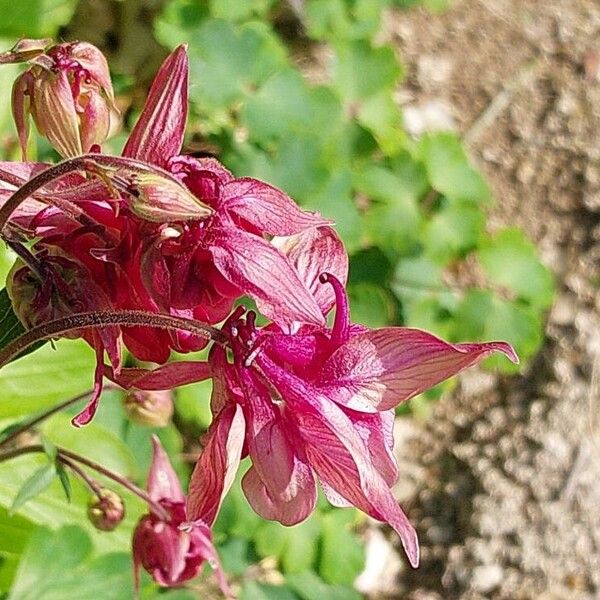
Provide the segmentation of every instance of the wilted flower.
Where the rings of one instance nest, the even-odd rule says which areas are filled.
[[[124,406],[129,419],[140,424],[155,427],[165,427],[170,421],[174,411],[172,393],[170,390],[161,390],[151,391],[134,389],[127,392],[124,398]]]
[[[212,543],[212,536],[209,524],[200,517],[193,522],[188,522],[186,513],[185,498],[178,479],[157,437],[153,436],[153,457],[148,478],[148,490],[151,500],[159,505],[168,517],[158,513],[153,509],[138,522],[133,535],[133,552],[135,583],[139,588],[139,570],[141,566],[161,585],[167,587],[180,585],[198,575],[205,560],[215,571],[219,586],[226,596],[231,595],[215,549]]]
[[[107,488],[102,488],[94,498],[89,502],[87,514],[90,521],[97,529],[104,531],[112,531],[121,523],[125,515],[125,508],[121,497],[115,492]]]
[[[21,40],[13,49],[0,55],[0,63],[30,61],[31,67],[16,79],[13,87],[12,106],[23,156],[26,157],[29,128],[28,119],[31,114],[41,135],[45,136],[63,157],[77,156],[104,142],[110,130],[111,114],[116,113],[111,79],[105,57],[95,46],[84,42],[65,43],[52,46],[46,50],[49,40]]]

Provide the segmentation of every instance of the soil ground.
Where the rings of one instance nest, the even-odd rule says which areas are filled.
[[[458,392],[441,400],[423,425],[401,422],[398,427],[401,440],[398,452],[404,474],[397,492],[419,532],[422,545],[422,567],[412,572],[399,563],[394,579],[382,577],[372,591],[375,597],[426,599],[499,599],[578,600],[600,598],[600,160],[600,3],[590,0],[455,0],[451,9],[438,16],[419,10],[390,16],[386,30],[401,51],[410,74],[398,96],[409,106],[434,105],[447,121],[453,121],[468,144],[472,158],[486,174],[498,203],[490,218],[490,229],[513,223],[523,228],[539,247],[542,259],[556,275],[558,291],[555,305],[548,317],[544,350],[521,376],[507,379],[475,372],[462,378]],[[380,533],[372,534],[370,545],[377,548]]]

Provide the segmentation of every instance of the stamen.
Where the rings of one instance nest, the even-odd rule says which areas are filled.
[[[319,277],[320,283],[329,283],[332,287],[335,295],[336,311],[330,339],[337,346],[344,344],[349,339],[350,315],[348,298],[344,287],[340,281],[333,275],[329,273],[322,273]]]

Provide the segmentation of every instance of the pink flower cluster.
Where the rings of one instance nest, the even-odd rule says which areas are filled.
[[[167,57],[150,90],[146,104],[119,158],[100,153],[99,145],[108,131],[107,112],[112,106],[112,88],[103,56],[86,44],[63,44],[47,49],[46,42],[25,41],[0,57],[0,62],[30,61],[32,67],[15,83],[15,116],[23,149],[27,144],[27,114],[67,160],[57,166],[25,162],[0,162],[0,214],[27,184],[32,193],[11,212],[2,233],[17,249],[24,240],[36,240],[13,268],[9,289],[14,308],[26,328],[81,312],[138,310],[149,314],[148,323],[73,330],[68,335],[85,339],[97,352],[96,393],[74,422],[78,427],[91,421],[96,410],[104,376],[131,390],[162,390],[211,377],[213,420],[191,479],[187,501],[161,447],[155,442],[149,495],[164,507],[170,518],[152,512],[139,523],[134,536],[134,558],[162,585],[175,585],[196,575],[205,559],[218,566],[209,530],[242,458],[249,457],[252,465],[241,482],[248,501],[258,514],[290,526],[305,520],[315,508],[318,482],[332,505],[356,507],[397,530],[411,565],[418,566],[419,554],[416,533],[390,491],[398,476],[393,450],[394,408],[497,350],[517,361],[512,349],[507,343],[450,344],[424,331],[400,327],[373,329],[351,323],[345,287],[348,271],[348,253],[329,222],[318,214],[301,210],[284,192],[253,178],[236,178],[215,159],[198,159],[181,153],[187,114],[188,60],[184,45]],[[170,330],[155,326],[150,316],[159,314],[220,326],[218,338],[201,337],[195,329]],[[187,352],[201,349],[212,342],[207,361],[167,362],[171,351]],[[160,364],[155,370],[122,367],[123,346],[137,359]],[[259,328],[255,312],[235,305],[242,295],[250,297],[270,324]]]

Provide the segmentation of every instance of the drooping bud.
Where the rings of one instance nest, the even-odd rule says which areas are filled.
[[[199,219],[209,216],[213,213],[213,209],[198,199],[183,185],[173,178],[169,178],[158,173],[149,173],[139,173],[132,177],[130,209],[139,217],[146,220],[161,223]]]
[[[89,502],[87,512],[90,522],[98,529],[104,531],[112,531],[121,523],[125,515],[125,508],[121,497],[115,492],[107,488],[102,488],[98,494]]]
[[[141,518],[134,531],[132,545],[136,588],[139,588],[139,571],[142,566],[159,585],[166,587],[181,585],[199,574],[206,560],[216,573],[217,581],[225,597],[230,598],[231,594],[216,551],[212,542],[212,533],[207,524],[201,521],[188,522],[186,513],[185,498],[176,474],[168,458],[157,437],[153,435],[153,456],[148,479],[148,490],[150,498],[161,507],[163,515],[151,508],[149,513]]]
[[[48,40],[22,40],[10,51],[0,55],[0,63],[29,61],[32,66],[16,80],[13,89],[12,107],[22,152],[25,160],[28,134],[28,117],[31,115],[41,135],[45,136],[63,157],[73,157],[89,151],[93,146],[103,143],[109,134],[111,120],[117,113],[114,103],[114,96],[108,66],[105,58],[99,50],[90,44],[78,42],[55,45],[46,50]]]
[[[51,44],[52,40],[50,39],[21,39],[8,51],[0,53],[0,64],[5,64],[18,63],[30,60],[44,53],[45,49]]]
[[[133,389],[126,394],[123,401],[126,412],[128,416],[132,421],[142,425],[157,427],[164,427],[169,423],[173,413],[173,402],[171,390],[146,391]]]

